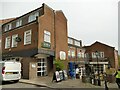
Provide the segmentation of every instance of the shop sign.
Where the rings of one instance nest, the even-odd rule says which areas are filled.
[[[47,42],[43,42],[41,46],[44,48],[49,48],[50,49],[51,48],[51,44]]]

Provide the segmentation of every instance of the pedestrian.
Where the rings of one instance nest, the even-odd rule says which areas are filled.
[[[120,67],[117,72],[116,70],[116,73],[114,75],[116,79],[116,83],[117,83],[119,90],[120,88]]]
[[[105,82],[104,80],[105,90],[109,90],[107,83],[107,75],[104,71],[103,75],[104,77]]]

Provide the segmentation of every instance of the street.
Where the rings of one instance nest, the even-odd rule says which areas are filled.
[[[2,88],[45,88],[47,87],[42,87],[35,85],[28,84],[17,82],[19,83],[9,82],[5,82],[2,86]]]

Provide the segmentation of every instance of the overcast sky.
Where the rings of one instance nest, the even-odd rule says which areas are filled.
[[[49,6],[55,10],[62,10],[66,17],[68,21],[68,36],[75,38],[79,40],[82,40],[84,46],[85,45],[90,45],[96,41],[98,41],[106,44],[116,48],[117,50],[118,48],[118,1],[120,0],[47,0],[49,1],[43,0],[24,0],[20,2],[18,2],[14,0],[1,0],[0,3],[0,19],[18,17],[30,11],[42,6],[42,3],[46,3]]]

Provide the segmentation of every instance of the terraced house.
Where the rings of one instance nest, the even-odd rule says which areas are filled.
[[[67,20],[64,14],[61,10],[57,11],[54,10],[45,4],[44,3],[41,7],[34,10],[12,20],[2,25],[2,55],[3,59],[16,59],[21,61],[22,65],[22,77],[28,79],[36,78],[40,76],[44,76],[48,75],[52,72],[53,72],[54,65],[53,64],[54,58],[63,60],[64,63],[67,69],[68,57],[68,39],[67,24]]]

